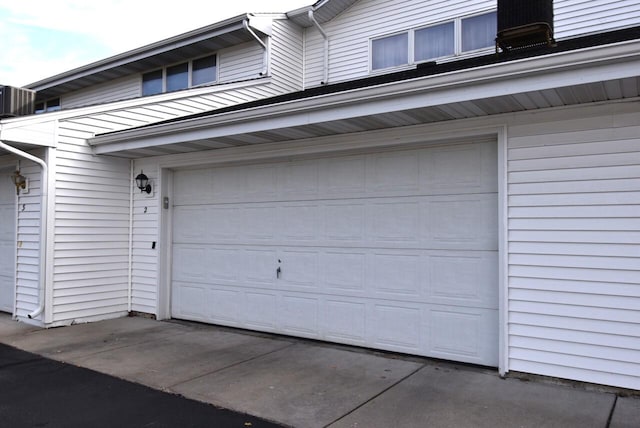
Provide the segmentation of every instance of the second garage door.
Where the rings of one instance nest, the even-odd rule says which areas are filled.
[[[12,182],[10,177],[14,170],[0,170],[0,281],[0,311],[12,313],[14,305],[15,273],[16,268],[15,261],[15,255],[16,235],[15,222],[16,212],[15,208],[16,198],[16,189]]]
[[[313,159],[175,171],[174,178],[172,265],[172,317],[473,363],[496,366],[498,350],[497,162],[495,142],[484,141]]]

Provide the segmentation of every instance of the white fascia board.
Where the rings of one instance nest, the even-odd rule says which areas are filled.
[[[89,141],[97,154],[102,154],[132,149],[241,134],[391,112],[485,98],[638,76],[640,68],[640,41],[635,40],[616,44],[529,58],[443,74],[390,83],[248,109],[134,129],[97,136]]]
[[[57,143],[56,139],[57,133],[57,121],[45,118],[43,118],[39,121],[33,122],[26,126],[10,122],[0,124],[0,140],[15,143],[24,144],[36,147],[56,147]]]
[[[25,86],[27,88],[38,90],[44,89],[103,71],[162,53],[191,44],[218,36],[229,32],[243,29],[243,21],[248,18],[246,13],[209,26],[201,28],[139,48],[101,60]]]

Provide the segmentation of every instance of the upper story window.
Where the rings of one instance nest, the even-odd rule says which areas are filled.
[[[60,98],[54,98],[45,101],[36,103],[35,106],[35,114],[39,114],[47,112],[59,111],[61,108]]]
[[[494,46],[497,26],[496,11],[453,20],[422,28],[413,29],[400,33],[371,40],[371,70],[376,70],[412,64],[418,62],[453,56]]]
[[[143,74],[142,79],[142,96],[174,91],[209,83],[215,82],[217,78],[217,74],[216,55],[211,55],[206,57],[200,58]]]

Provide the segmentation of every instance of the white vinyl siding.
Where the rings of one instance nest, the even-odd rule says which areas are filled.
[[[329,64],[329,82],[342,81],[369,76],[370,70],[370,39],[446,21],[465,16],[495,9],[496,1],[478,0],[455,1],[445,0],[430,0],[418,2],[408,1],[361,0],[331,21],[322,25],[330,41]],[[305,81],[308,86],[318,86],[322,80],[323,54],[323,41],[316,28],[311,27],[306,30],[306,71]]]
[[[55,226],[53,280],[55,285],[52,298],[53,304],[53,323],[57,324],[99,317],[115,316],[126,313],[128,300],[128,277],[129,195],[129,162],[122,159],[94,156],[84,140],[93,133],[73,121],[62,121],[59,126],[59,141],[57,149],[55,209],[53,213]]]
[[[159,265],[159,216],[160,216],[158,199],[162,193],[160,182],[157,172],[157,167],[153,164],[141,160],[135,162],[134,171],[136,175],[142,170],[148,177],[153,189],[151,194],[142,193],[139,189],[134,189],[133,200],[133,238],[132,277],[132,310],[145,313],[156,314],[158,297],[157,293],[159,281],[158,273]],[[157,242],[156,249],[152,248],[153,242]]]
[[[105,103],[139,97],[141,94],[141,77],[138,75],[133,75],[80,90],[65,94],[61,98],[61,106],[65,109]]]
[[[263,48],[255,41],[244,43],[240,45],[218,51],[218,82],[225,83],[259,78],[263,67]]]
[[[297,91],[303,89],[303,29],[291,22],[283,20],[275,20],[273,24],[270,49],[270,55],[271,73],[273,81],[273,86],[279,91],[284,92]]]
[[[509,363],[510,370],[553,376],[636,389],[640,387],[640,201],[640,113],[614,112],[606,115],[582,118],[568,116],[546,121],[510,127],[508,158],[509,197],[508,201]]]
[[[370,39],[448,21],[458,17],[464,17],[496,9],[498,3],[494,0],[429,0],[418,2],[403,0],[386,1],[382,0],[361,0],[329,22],[322,25],[330,40],[329,65],[329,82],[335,82],[365,77],[370,74]],[[640,3],[636,0],[593,0],[589,1],[569,0],[555,0],[554,4],[555,24],[555,38],[559,39],[636,25],[640,22]],[[308,27],[306,31],[305,64],[305,81],[307,86],[318,86],[322,80],[323,72],[323,40],[315,27]]]
[[[555,37],[558,39],[599,32],[625,27],[636,26],[640,23],[640,2],[635,0],[554,0]]]

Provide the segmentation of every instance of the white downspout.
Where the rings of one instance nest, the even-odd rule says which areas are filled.
[[[248,21],[249,20],[244,19],[243,24],[244,28],[253,36],[256,41],[260,44],[264,51],[263,58],[263,67],[262,72],[259,74],[263,76],[268,76],[270,72],[269,67],[268,51],[268,47],[257,35],[250,27]]]
[[[45,304],[46,264],[46,248],[47,243],[46,230],[47,211],[48,201],[48,167],[45,161],[28,153],[8,145],[0,140],[0,148],[4,149],[18,156],[36,163],[41,167],[42,174],[41,181],[40,236],[40,255],[39,260],[40,264],[39,287],[39,303],[37,308],[26,316],[31,319],[43,313]]]
[[[313,10],[308,10],[308,16],[310,20],[318,30],[322,36],[324,40],[324,69],[323,80],[320,84],[324,85],[328,84],[328,76],[329,54],[329,40],[327,35],[315,18],[314,15]]]
[[[130,186],[130,197],[129,204],[130,202],[129,219],[129,232],[128,255],[128,312],[130,313],[132,310],[132,280],[133,264],[132,266],[133,258],[133,252],[132,248],[133,244],[133,194],[134,190],[132,184],[134,181],[134,162],[133,158],[130,162],[130,178],[129,182]]]

